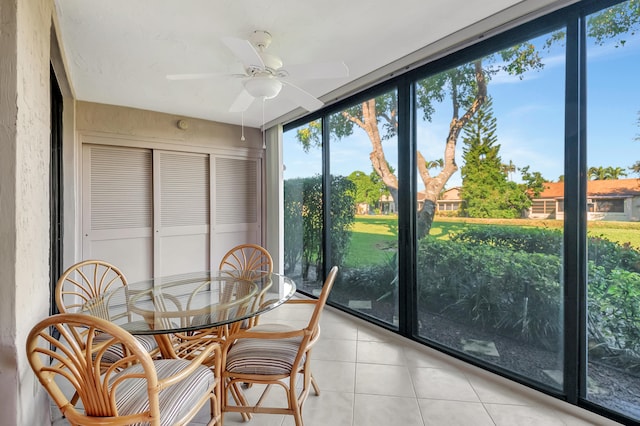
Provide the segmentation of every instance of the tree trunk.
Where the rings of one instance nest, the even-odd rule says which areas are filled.
[[[477,93],[473,102],[466,112],[460,118],[459,113],[460,103],[456,81],[451,80],[451,98],[453,110],[449,133],[446,142],[442,168],[439,174],[433,177],[429,173],[425,159],[418,150],[417,154],[418,172],[425,186],[425,196],[423,205],[418,214],[417,236],[419,240],[429,233],[435,214],[437,198],[450,178],[458,169],[455,160],[456,143],[462,128],[486,101],[486,82],[481,59],[474,62]],[[378,127],[378,118],[376,112],[376,101],[374,97],[362,103],[362,117],[356,117],[349,114],[346,110],[342,112],[343,116],[364,130],[369,138],[373,149],[370,155],[372,166],[389,191],[392,198],[397,207],[398,193],[398,181],[396,176],[392,173],[386,160]]]
[[[433,177],[429,173],[425,159],[418,150],[417,154],[418,171],[425,187],[423,205],[418,214],[417,238],[421,239],[428,234],[435,216],[436,205],[439,195],[452,175],[459,169],[455,161],[455,152],[457,140],[463,127],[486,101],[486,82],[483,71],[481,59],[474,62],[475,70],[475,77],[478,91],[472,104],[462,117],[459,117],[459,105],[458,92],[454,82],[452,80],[452,95],[453,113],[450,128],[445,147],[444,158],[444,164],[439,174]]]
[[[391,171],[387,162],[382,145],[382,139],[378,127],[378,119],[376,113],[376,100],[373,98],[362,103],[362,119],[350,115],[345,111],[342,113],[344,117],[363,129],[367,134],[372,145],[372,151],[370,154],[370,158],[373,168],[389,191],[394,202],[397,207],[398,183],[397,177]]]

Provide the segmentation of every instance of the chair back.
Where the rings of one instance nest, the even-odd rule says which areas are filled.
[[[338,271],[338,266],[333,266],[326,278],[319,296],[314,308],[314,309],[311,317],[306,329],[312,332],[312,338],[316,338],[319,330],[319,324],[320,318],[329,296],[329,294],[335,282]]]
[[[58,309],[61,313],[74,313],[84,310],[88,310],[94,316],[106,319],[110,319],[106,309],[105,303],[100,303],[100,296],[119,286],[127,286],[127,281],[123,273],[115,266],[100,260],[86,260],[70,266],[60,277],[57,282],[55,292],[56,302]]]
[[[235,247],[228,251],[222,259],[220,263],[219,269],[234,277],[252,280],[263,278],[268,281],[262,283],[263,289],[255,299],[255,307],[260,306],[264,300],[264,295],[272,283],[270,275],[273,271],[273,261],[271,256],[265,248],[255,244],[243,244]],[[233,330],[241,328],[249,328],[256,325],[259,320],[259,316],[254,316],[248,320],[238,324],[232,325]],[[223,295],[223,298],[228,297]]]
[[[150,390],[158,387],[158,379],[153,362],[149,354],[132,335],[116,325],[106,320],[87,315],[71,313],[64,313],[49,317],[36,324],[28,335],[26,347],[28,360],[37,377],[67,419],[73,424],[89,424],[100,423],[98,417],[118,417],[119,408],[116,403],[116,393],[130,385],[139,386],[140,380],[145,380],[149,403],[147,410],[123,417],[121,423],[114,419],[108,424],[125,424],[147,421],[159,415],[159,405],[157,394],[152,394]],[[109,361],[109,367],[105,370],[103,357],[111,345],[121,346],[125,356],[114,362]],[[74,403],[61,391],[71,386],[83,404],[83,410],[77,410]],[[142,366],[131,373],[122,370],[134,363]],[[60,334],[60,338],[56,339],[51,336],[51,329],[56,329]],[[99,341],[96,336],[102,337]]]
[[[238,276],[242,278],[254,279],[264,275],[270,275],[273,271],[273,262],[271,256],[267,250],[260,246],[255,244],[243,244],[235,247],[228,251],[223,257],[220,263],[219,269],[223,271],[235,272],[241,275],[233,274],[233,276]]]

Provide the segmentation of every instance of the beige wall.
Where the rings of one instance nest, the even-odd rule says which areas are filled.
[[[0,158],[0,404],[2,415],[0,423],[10,425],[41,425],[46,423],[49,414],[47,398],[41,387],[36,384],[26,359],[25,344],[27,334],[36,321],[49,313],[49,272],[49,191],[50,103],[49,70],[50,30],[52,4],[51,0],[3,0],[0,5]]]
[[[140,139],[189,146],[213,147],[235,149],[254,149],[261,150],[262,144],[261,134],[258,129],[250,128],[245,128],[245,141],[240,141],[241,133],[240,126],[226,124],[156,112],[124,107],[86,102],[78,102],[76,108],[76,130],[80,133],[119,135],[133,139]],[[183,120],[188,125],[186,130],[180,129],[177,124],[179,120]]]

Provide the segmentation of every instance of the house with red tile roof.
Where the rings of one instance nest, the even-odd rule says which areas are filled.
[[[640,179],[634,178],[630,179],[604,180],[591,180],[587,182],[588,220],[627,221],[640,221]],[[564,182],[550,182],[545,184],[544,190],[535,198],[526,216],[532,219],[564,219]]]

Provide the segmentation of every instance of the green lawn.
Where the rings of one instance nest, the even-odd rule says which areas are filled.
[[[397,248],[397,217],[382,215],[374,216],[369,215],[365,216],[356,216],[353,228],[350,249],[345,262],[346,266],[356,267],[368,265],[385,263],[391,259]],[[458,218],[442,218],[438,217],[433,223],[430,234],[438,238],[446,239],[450,233],[461,230],[470,226],[481,226],[487,224],[513,225],[520,226],[554,228],[562,228],[564,222],[553,220],[535,220],[523,219],[501,220]],[[599,236],[622,244],[627,243],[640,250],[640,222],[588,222],[588,235],[593,236]]]
[[[349,252],[345,261],[346,266],[358,267],[360,266],[383,263],[391,259],[397,248],[397,216],[357,216],[352,231],[352,237]]]

